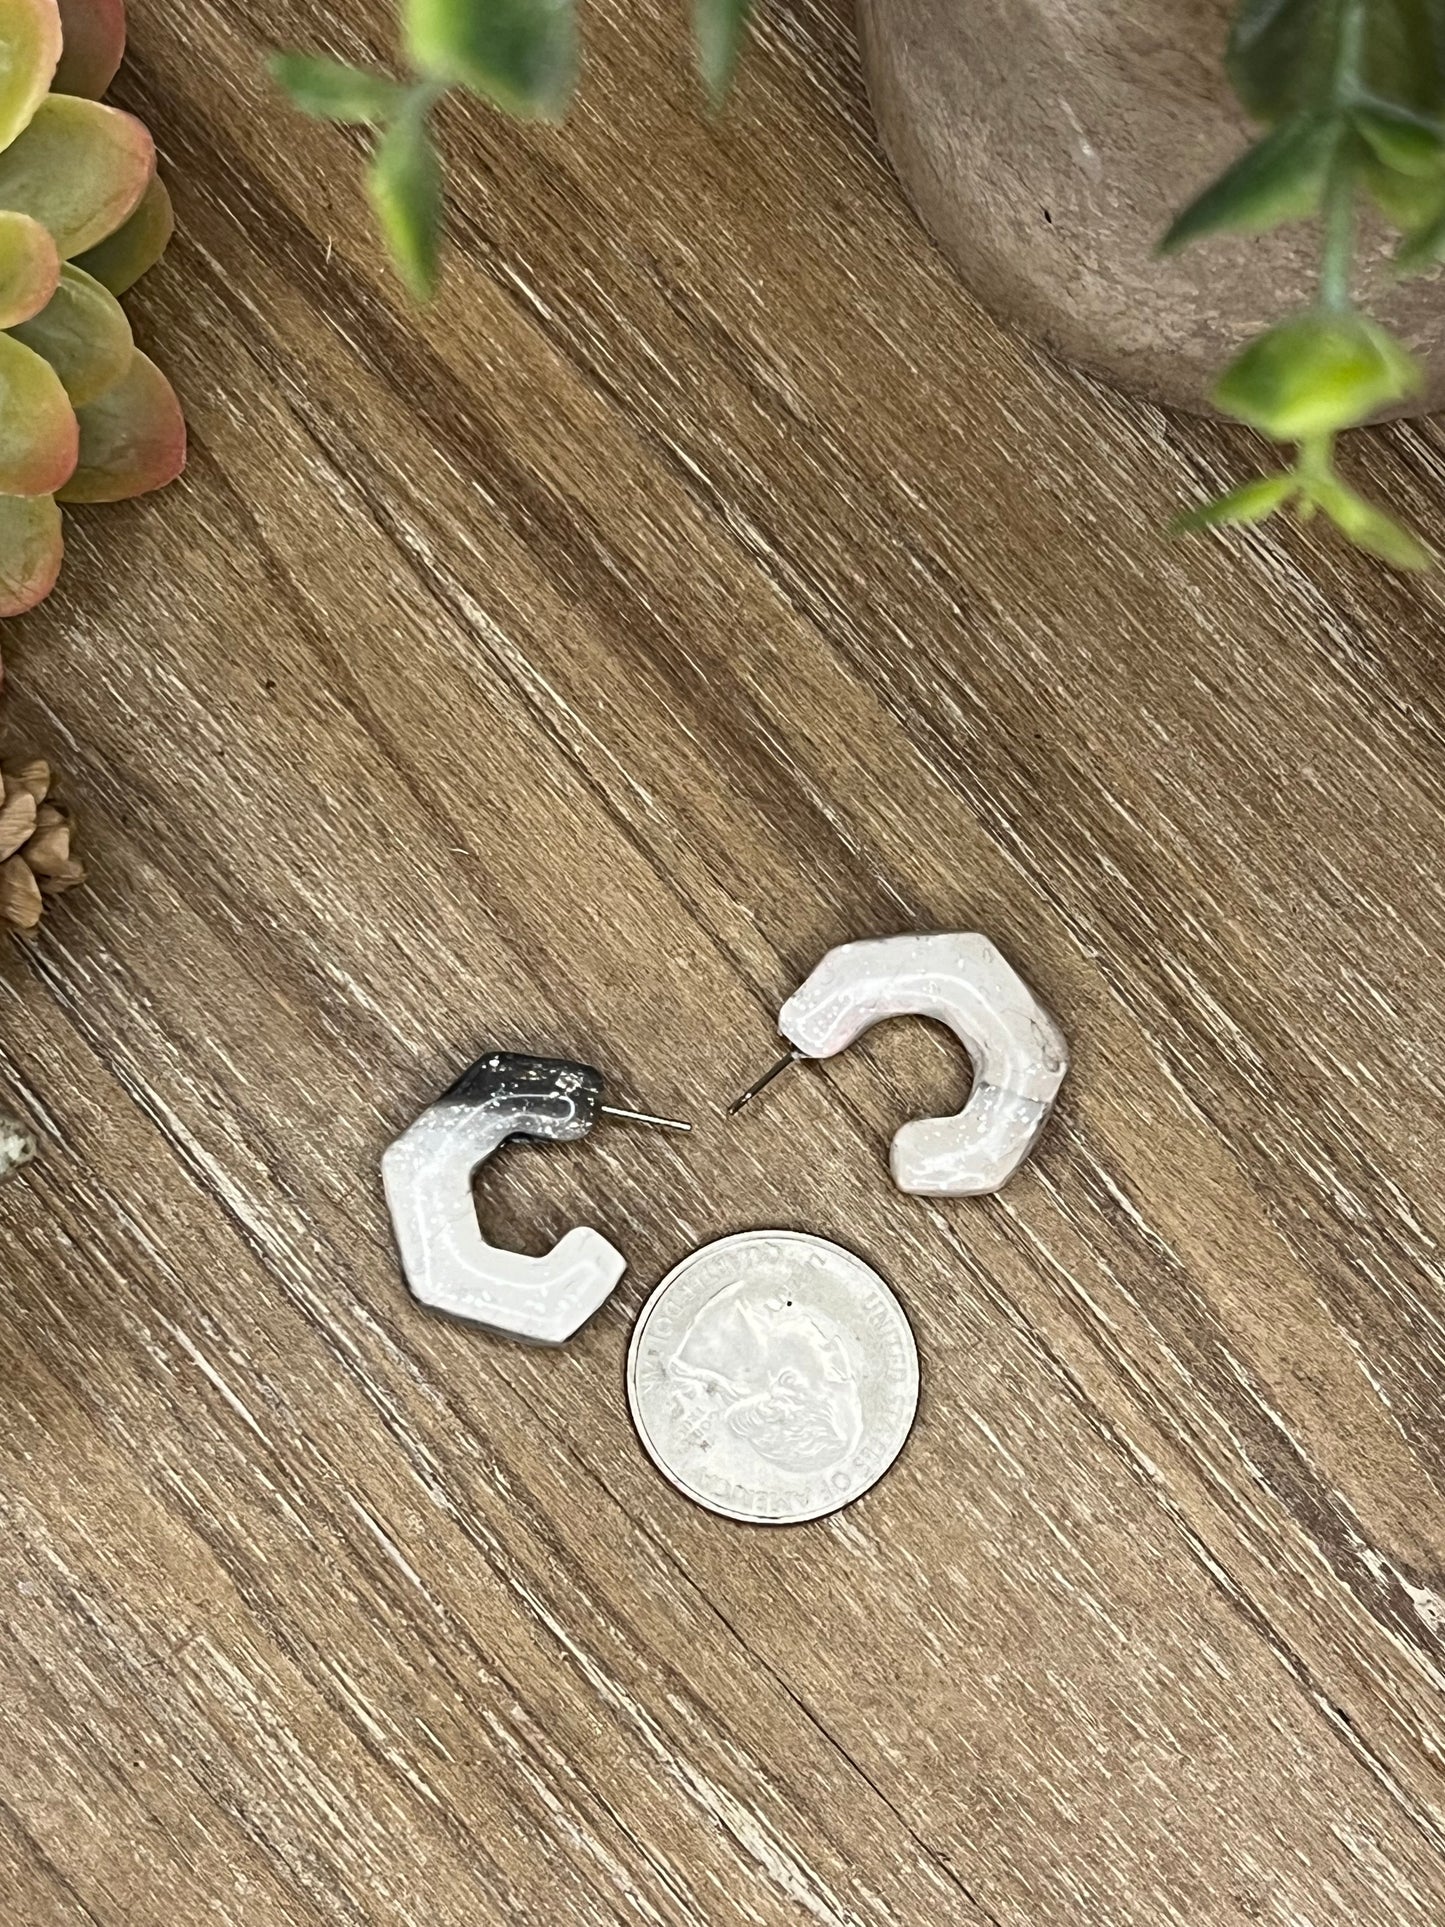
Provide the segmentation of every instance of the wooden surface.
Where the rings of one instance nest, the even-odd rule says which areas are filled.
[[[847,20],[831,6],[772,5],[731,116],[699,117],[676,6],[589,5],[590,81],[567,132],[522,133],[476,111],[449,116],[456,244],[444,299],[417,317],[376,260],[349,134],[297,123],[257,78],[269,42],[383,53],[391,30],[380,6],[151,4],[138,8],[121,96],[157,128],[181,235],[132,306],[189,408],[192,466],[165,498],[76,517],[61,591],[7,634],[12,741],[49,748],[85,807],[95,882],[0,973],[0,1081],[47,1135],[43,1162],[0,1194],[0,1889],[6,1923],[237,1927],[827,1923],[829,1927],[1436,1927],[1445,1916],[1445,1383],[1442,577],[1408,583],[1299,530],[1172,548],[1156,532],[1170,510],[1254,459],[1245,437],[1129,404],[1048,364],[982,317],[920,235],[874,148]],[[862,1249],[895,1283],[917,1325],[925,1397],[906,1457],[866,1501],[827,1524],[755,1533],[692,1509],[642,1459],[621,1395],[632,1315],[661,1272],[699,1241],[755,1223],[810,1227]],[[378,1190],[380,1147],[485,1042],[592,1058],[628,1097],[697,1118],[691,1141],[614,1129],[566,1150],[514,1150],[481,1187],[487,1224],[535,1249],[582,1220],[625,1245],[632,1265],[614,1301],[566,1350],[538,1354],[421,1315],[400,1287]],[[733,1126],[719,1105],[771,1058],[776,1007],[833,941],[912,927],[981,927],[1009,950],[1064,1022],[1076,1065],[1040,1154],[1000,1200],[931,1206],[890,1191],[882,1157],[892,1127],[962,1087],[962,1059],[926,1026],[893,1025],[826,1070],[798,1071]],[[1407,425],[1360,446],[1360,476],[1445,541],[1445,441]]]

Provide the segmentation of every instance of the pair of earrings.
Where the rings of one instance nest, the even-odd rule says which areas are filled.
[[[476,1172],[510,1137],[570,1142],[588,1135],[599,1117],[686,1131],[688,1124],[602,1104],[602,1074],[586,1065],[494,1051],[479,1060],[387,1149],[382,1177],[405,1276],[419,1302],[505,1335],[546,1344],[562,1344],[607,1300],[627,1267],[623,1254],[591,1227],[573,1227],[544,1257],[534,1257],[493,1246],[482,1237],[471,1189]],[[952,1029],[969,1053],[976,1074],[968,1101],[957,1115],[909,1121],[894,1136],[890,1161],[894,1183],[904,1192],[951,1197],[998,1191],[1027,1158],[1046,1121],[1067,1069],[1067,1047],[1057,1024],[989,939],[977,933],[935,933],[851,942],[831,950],[783,1007],[777,1023],[789,1052],[730,1107],[735,1114],[793,1062],[836,1056],[876,1023],[906,1013],[932,1018]]]

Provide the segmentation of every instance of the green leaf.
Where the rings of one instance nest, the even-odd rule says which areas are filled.
[[[1328,0],[1242,0],[1234,19],[1228,44],[1227,67],[1231,82],[1247,111],[1258,120],[1281,121],[1320,97],[1320,83],[1330,52],[1328,30],[1332,8]]]
[[[406,0],[404,15],[406,48],[416,69],[434,79],[465,85],[506,111],[524,118],[560,118],[576,85],[578,55],[574,0]]]
[[[62,517],[52,495],[28,497],[0,497],[0,618],[8,618],[29,610],[49,594],[59,574],[63,552]]]
[[[136,209],[154,172],[155,158],[152,138],[139,121],[117,109],[74,96],[52,94],[41,102],[25,129],[0,156],[0,205],[28,214],[49,229],[63,258],[70,258],[90,248],[115,231]]]
[[[1402,274],[1421,272],[1435,265],[1445,254],[1445,197],[1442,197],[1440,208],[1434,217],[1424,222],[1404,239],[1396,255],[1396,266]]]
[[[1314,215],[1320,208],[1330,164],[1343,130],[1337,120],[1301,115],[1282,124],[1261,139],[1178,216],[1159,246],[1165,254],[1218,231],[1260,232],[1280,224]]]
[[[54,494],[74,470],[77,452],[77,419],[58,376],[45,360],[8,334],[0,334],[0,495],[34,496]]]
[[[47,304],[58,285],[61,265],[56,245],[48,230],[26,215],[9,210],[0,210],[0,328],[8,328],[31,317]]]
[[[138,205],[122,226],[92,248],[75,257],[75,264],[117,295],[123,294],[159,260],[173,233],[175,222],[169,193],[159,175],[153,175]]]
[[[62,50],[61,23],[53,0],[9,0],[0,11],[0,148],[8,146],[29,121],[49,89]]]
[[[134,346],[129,323],[113,293],[69,262],[62,269],[59,284],[49,303],[35,316],[9,331],[43,358],[55,369],[75,409],[91,402],[126,373]]]
[[[52,85],[56,92],[96,99],[105,93],[121,64],[126,44],[125,0],[58,0],[64,47]]]
[[[1361,423],[1420,389],[1424,379],[1418,362],[1384,330],[1361,315],[1313,312],[1285,322],[1250,344],[1222,376],[1212,396],[1220,410],[1281,441],[1298,441]]]
[[[1445,180],[1403,173],[1381,163],[1371,151],[1362,156],[1361,178],[1373,199],[1392,224],[1405,231],[1419,227],[1429,220],[1445,200]]]
[[[1227,57],[1229,77],[1246,109],[1258,119],[1276,123],[1327,96],[1333,85],[1331,69],[1343,12],[1338,0],[1241,0],[1231,31]],[[1376,97],[1427,113],[1437,110],[1445,88],[1445,27],[1437,0],[1364,0],[1358,80]]]
[[[178,399],[165,375],[140,350],[134,350],[126,373],[93,402],[75,412],[79,427],[78,461],[68,482],[56,491],[59,501],[67,503],[115,502],[164,486],[181,474],[186,456],[186,429]]]
[[[425,105],[412,101],[384,134],[373,157],[368,175],[369,193],[391,255],[410,291],[419,299],[429,299],[436,285],[443,204],[443,191],[440,165],[427,122]]]
[[[387,75],[326,58],[283,52],[272,57],[268,66],[272,76],[300,110],[314,117],[349,122],[386,122],[405,102],[407,90]]]
[[[1353,123],[1381,166],[1408,177],[1438,178],[1445,170],[1445,123],[1382,102],[1369,104],[1356,109],[1352,116]]]
[[[1171,526],[1174,534],[1186,534],[1223,526],[1254,524],[1262,521],[1282,507],[1299,491],[1298,477],[1291,473],[1252,480],[1179,516]]]
[[[1438,0],[1369,0],[1365,8],[1360,78],[1373,95],[1428,114],[1437,112],[1445,86],[1445,41]]]
[[[693,29],[698,66],[714,107],[721,107],[730,86],[744,35],[752,10],[752,0],[693,0]]]
[[[1306,484],[1309,496],[1352,542],[1400,569],[1416,570],[1428,568],[1434,559],[1430,551],[1413,535],[1387,514],[1362,498],[1334,478],[1321,477]]]

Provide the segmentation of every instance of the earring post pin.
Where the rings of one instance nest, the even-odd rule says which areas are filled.
[[[801,1060],[805,1053],[794,1047],[728,1106],[727,1115],[735,1116],[791,1065]]]
[[[666,1129],[683,1133],[691,1132],[693,1127],[689,1122],[662,1117],[633,1110],[605,1105],[599,1105],[599,1114],[619,1121]]]

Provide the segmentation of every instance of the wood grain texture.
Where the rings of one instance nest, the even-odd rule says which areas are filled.
[[[677,7],[590,5],[588,85],[564,132],[450,113],[454,246],[444,298],[416,316],[376,260],[348,133],[297,123],[259,78],[269,43],[384,54],[392,31],[380,5],[140,5],[120,96],[157,129],[180,237],[134,301],[139,336],[175,376],[194,434],[189,475],[161,499],[74,516],[62,589],[6,635],[14,740],[46,745],[85,804],[93,884],[0,973],[0,1081],[48,1138],[42,1162],[0,1193],[0,1882],[23,1927],[232,1927],[826,1923],[828,1927],[1436,1927],[1445,1915],[1445,1377],[1442,578],[1404,582],[1297,529],[1173,548],[1157,532],[1171,509],[1255,459],[1245,436],[1152,413],[1047,363],[984,319],[920,235],[875,150],[846,18],[809,0],[769,7],[732,112],[700,115]],[[828,1523],[758,1534],[691,1509],[642,1459],[622,1401],[622,1351],[641,1298],[694,1243],[755,1223],[812,1227],[868,1254],[908,1304],[925,1368],[921,1418],[904,1460],[862,1504]],[[401,1290],[379,1195],[380,1148],[485,1042],[594,1060],[619,1094],[699,1120],[689,1141],[615,1130],[498,1160],[481,1189],[489,1225],[535,1250],[575,1221],[595,1222],[632,1260],[617,1297],[572,1346],[541,1355],[424,1317]],[[929,1206],[887,1188],[883,1152],[896,1123],[958,1093],[961,1060],[926,1026],[892,1025],[826,1070],[798,1071],[732,1125],[720,1105],[770,1059],[776,1008],[831,942],[910,927],[984,928],[1018,961],[1070,1034],[1075,1067],[1040,1153],[999,1200]],[[1362,440],[1358,470],[1445,547],[1445,441],[1427,425]]]

